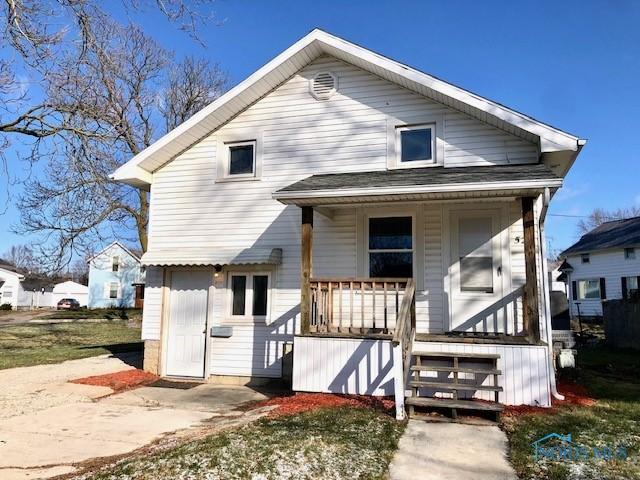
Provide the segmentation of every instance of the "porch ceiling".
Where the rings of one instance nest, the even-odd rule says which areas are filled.
[[[562,179],[544,164],[514,165],[451,168],[434,167],[334,174],[314,175],[283,188],[273,193],[273,197],[284,204],[305,205],[324,205],[366,203],[383,201],[404,201],[522,196],[541,193],[546,188],[556,189],[562,185]]]

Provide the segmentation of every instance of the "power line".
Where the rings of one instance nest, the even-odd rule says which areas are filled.
[[[561,217],[578,218],[587,218],[590,216],[586,215],[580,215],[562,214],[551,214],[550,212],[549,216]]]

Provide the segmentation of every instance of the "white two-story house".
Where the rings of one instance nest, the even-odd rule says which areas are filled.
[[[603,317],[602,301],[607,300],[631,298],[640,294],[640,217],[606,222],[582,236],[579,241],[560,254],[564,261],[560,267],[566,275],[569,292],[569,304],[572,317]]]
[[[150,192],[149,244],[141,262],[147,266],[144,318],[145,368],[164,376],[243,379],[281,377],[291,355],[293,390],[395,396],[398,416],[403,417],[405,401],[410,408],[499,409],[502,403],[549,405],[555,386],[551,359],[547,270],[544,252],[544,222],[548,204],[585,142],[523,114],[322,31],[314,30],[218,99],[118,169],[113,178]]]

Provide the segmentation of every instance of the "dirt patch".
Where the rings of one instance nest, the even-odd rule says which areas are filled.
[[[273,406],[277,407],[269,412],[269,417],[284,415],[290,415],[326,407],[346,406],[371,408],[391,414],[395,408],[395,402],[389,398],[354,395],[343,395],[323,393],[297,393],[293,395],[275,397],[256,403],[251,407]]]
[[[159,377],[153,374],[137,369],[132,369],[108,374],[93,376],[70,380],[69,383],[109,387],[116,393],[147,385],[157,381]]]

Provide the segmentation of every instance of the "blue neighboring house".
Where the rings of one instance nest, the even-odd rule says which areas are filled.
[[[140,256],[117,241],[108,246],[88,260],[89,266],[89,285],[88,308],[142,308],[144,297],[144,281],[145,273],[140,261]]]

